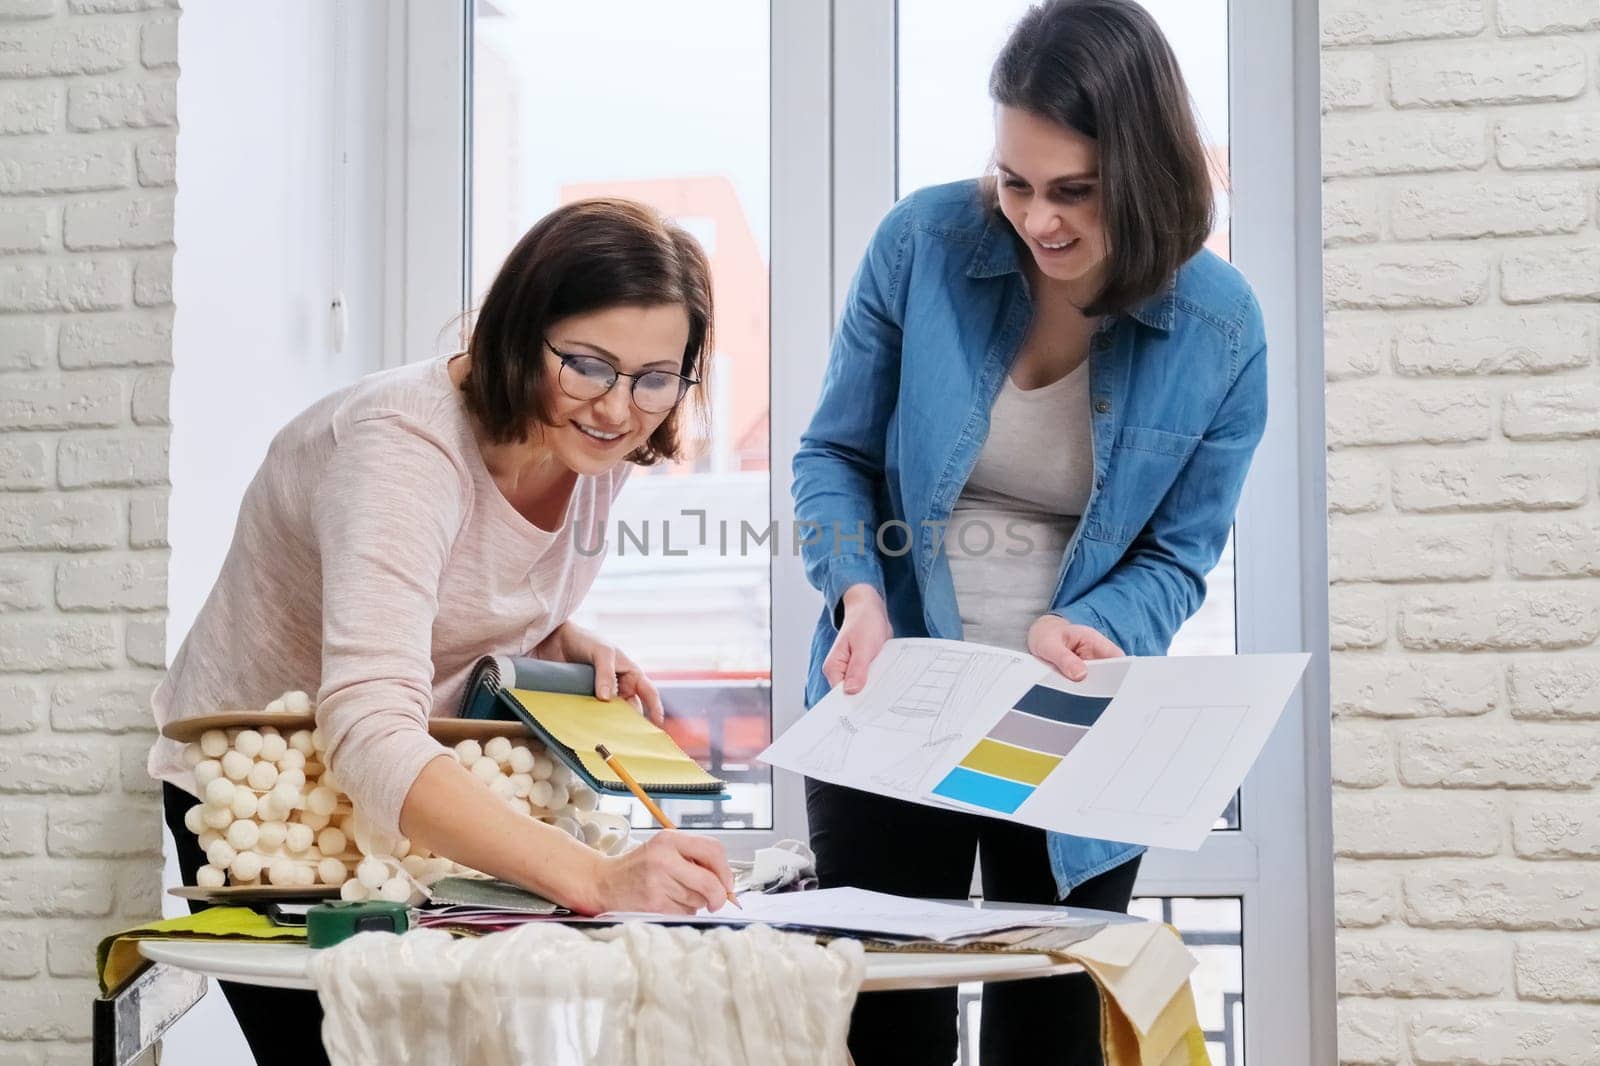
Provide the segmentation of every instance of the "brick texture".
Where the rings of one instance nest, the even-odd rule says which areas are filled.
[[[0,990],[0,1062],[38,1064],[88,1061],[95,942],[108,931],[159,915],[160,838],[159,795],[142,770],[152,728],[147,700],[163,665],[167,559],[166,524],[169,367],[172,361],[171,257],[173,242],[178,10],[166,4],[115,0],[5,0],[0,5],[0,738]]]
[[[1600,201],[1600,6],[1592,0],[1322,0],[1323,193],[1335,902],[1339,1061],[1346,1064],[1571,1064],[1600,1062],[1600,746],[1593,731],[1600,718]]]

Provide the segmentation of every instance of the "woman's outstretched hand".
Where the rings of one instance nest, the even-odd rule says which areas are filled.
[[[559,626],[535,648],[533,654],[539,658],[554,661],[591,664],[595,671],[595,697],[607,701],[618,696],[638,703],[652,721],[659,725],[664,721],[664,710],[658,690],[641,669],[628,656],[596,634],[570,622]]]
[[[1056,615],[1048,614],[1036,620],[1029,629],[1027,640],[1029,652],[1050,665],[1069,680],[1082,682],[1087,676],[1086,661],[1123,657],[1124,652],[1108,638],[1092,627],[1086,625],[1071,623]]]
[[[871,584],[856,584],[847,589],[841,599],[844,609],[842,625],[822,667],[823,674],[831,687],[837,687],[842,681],[846,694],[857,694],[864,686],[870,665],[893,635],[883,598]]]

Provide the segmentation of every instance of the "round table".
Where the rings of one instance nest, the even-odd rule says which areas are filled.
[[[1080,972],[1078,965],[1057,961],[1048,955],[868,952],[862,991],[912,990],[952,986],[969,982],[999,982]],[[139,950],[148,959],[219,980],[276,988],[311,990],[313,986],[307,974],[307,964],[313,950],[301,944],[175,941],[140,941]]]

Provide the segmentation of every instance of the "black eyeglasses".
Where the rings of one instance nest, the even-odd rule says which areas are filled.
[[[565,395],[578,400],[594,400],[608,393],[622,376],[631,379],[631,400],[643,412],[657,414],[668,412],[680,402],[691,385],[698,384],[698,380],[668,371],[653,370],[635,374],[620,371],[607,360],[594,356],[561,352],[545,339],[544,344],[561,361],[558,382]]]

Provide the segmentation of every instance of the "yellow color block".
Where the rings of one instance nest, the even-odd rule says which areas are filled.
[[[1061,760],[1060,756],[1022,748],[985,738],[959,764],[966,768],[1014,781],[1035,785],[1039,785]]]

